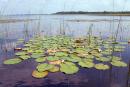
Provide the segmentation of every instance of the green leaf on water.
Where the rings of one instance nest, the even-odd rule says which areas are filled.
[[[22,62],[22,60],[18,58],[13,58],[15,59],[9,59],[4,61],[4,64],[17,64],[21,62]]]
[[[32,72],[32,76],[35,78],[41,79],[42,78],[46,77],[48,75],[48,71],[38,72],[40,71],[35,70]]]
[[[94,63],[92,62],[82,61],[78,63],[81,67],[91,68],[94,67]]]
[[[95,59],[85,58],[83,59],[82,60],[82,61],[89,62],[93,62],[94,60]]]
[[[50,64],[45,63],[44,64],[40,64],[36,67],[39,72],[42,72],[53,68],[55,66]]]
[[[31,57],[34,58],[38,58],[44,56],[41,54],[32,54]]]
[[[30,56],[26,55],[22,55],[18,57],[22,58],[21,59],[25,60],[31,58]]]
[[[98,58],[95,59],[102,62],[107,62],[111,61],[111,58],[103,57],[100,57]]]
[[[54,68],[49,69],[49,71],[55,73],[53,72],[57,72],[61,69],[57,66],[52,67]]]
[[[111,51],[107,50],[100,52],[104,55],[111,55],[113,53]]]
[[[121,67],[127,67],[127,64],[125,62],[116,60],[114,61],[113,61],[110,63],[114,66]]]
[[[109,66],[101,63],[97,63],[99,64],[95,64],[95,68],[99,70],[106,70],[110,68]]]
[[[24,55],[28,54],[26,53],[28,52],[18,52],[14,54],[18,56]]]
[[[70,62],[66,62],[61,64],[60,65],[60,71],[65,73],[66,74],[73,74],[77,72],[78,72],[79,69],[74,63]]]
[[[59,60],[59,57],[54,56],[51,56],[47,57],[47,60],[50,61],[54,61]]]
[[[119,48],[115,48],[114,51],[117,52],[121,52],[125,50]]]
[[[45,57],[41,57],[36,59],[35,60],[35,61],[40,63],[41,62],[45,62],[46,60],[46,58]]]
[[[113,60],[111,61],[115,61],[122,60],[122,58],[115,56],[111,56],[109,57]]]
[[[63,57],[68,56],[68,54],[64,52],[57,52],[56,51],[55,56],[59,57]]]
[[[33,51],[36,53],[43,53],[44,51],[40,49],[38,50]]]
[[[92,56],[98,57],[98,58],[103,56],[104,55],[100,53],[91,54],[94,55]]]
[[[73,58],[75,57],[62,57],[61,59],[71,62],[77,62],[81,61],[81,59],[77,57]]]
[[[89,54],[89,55],[86,56],[86,58],[91,59],[95,58],[94,57],[94,56]]]

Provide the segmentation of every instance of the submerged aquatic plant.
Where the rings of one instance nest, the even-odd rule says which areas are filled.
[[[81,38],[73,38],[66,36],[57,36],[43,37],[37,36],[31,39],[27,42],[24,44],[24,48],[21,49],[23,50],[15,53],[16,58],[7,60],[4,61],[4,64],[17,64],[21,62],[23,61],[21,60],[26,60],[31,59],[38,63],[37,67],[35,68],[37,69],[32,72],[32,76],[36,78],[43,78],[47,76],[49,72],[62,72],[66,74],[73,74],[77,72],[78,72],[79,68],[78,66],[80,66],[84,68],[95,68],[98,70],[106,70],[110,68],[109,65],[110,64],[117,67],[125,67],[128,65],[124,62],[123,62],[121,58],[116,56],[113,56],[113,45],[111,44],[116,44],[114,47],[115,51],[118,52],[123,51],[124,47],[122,46],[122,42],[118,42],[114,43],[109,39],[111,38],[103,39],[101,41],[100,37],[95,37],[90,34],[89,33],[89,37]],[[97,63],[97,64],[94,62],[95,60],[101,63]],[[108,63],[108,65],[107,65],[103,63]]]

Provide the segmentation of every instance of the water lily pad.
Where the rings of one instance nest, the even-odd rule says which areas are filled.
[[[115,49],[124,49],[126,47],[119,45],[114,46]]]
[[[22,58],[21,59],[25,60],[31,58],[30,56],[26,55],[22,55],[18,57]]]
[[[124,45],[128,44],[128,42],[119,42],[119,44]]]
[[[78,53],[77,56],[80,57],[84,57],[88,56],[88,53]]]
[[[69,49],[63,48],[61,49],[60,50],[60,51],[65,52],[69,52]]]
[[[55,61],[49,61],[49,64],[56,65],[60,65],[62,62],[62,60],[57,60]],[[63,59],[63,61],[64,61],[64,60]]]
[[[47,60],[50,61],[54,61],[59,60],[59,57],[54,56],[51,56],[47,57]]]
[[[119,44],[119,42],[112,42],[112,44]]]
[[[71,57],[62,57],[59,59],[63,60],[67,60]]]
[[[44,51],[40,49],[38,50],[33,51],[36,53],[43,53]]]
[[[119,51],[124,51],[122,50],[126,47],[122,46],[119,46],[117,45],[115,46],[105,46],[106,49],[110,49],[110,50],[114,49],[115,52],[116,50]]]
[[[97,64],[95,64],[95,68],[99,70],[106,70],[110,68],[109,66],[101,63]]]
[[[30,49],[34,49],[38,48],[38,46],[32,45],[28,47],[32,48]]]
[[[28,53],[34,53],[34,50],[28,49],[30,50],[27,50]]]
[[[78,62],[78,60],[74,60],[76,59],[70,57],[70,58],[67,59],[67,61],[74,62]]]
[[[54,53],[58,51],[54,49],[53,49],[48,49],[47,52],[50,53]]]
[[[60,64],[60,71],[65,73],[66,74],[73,74],[77,72],[78,72],[79,68],[73,63],[69,62],[65,62],[65,63]]]
[[[15,59],[9,59],[4,61],[4,64],[17,64],[21,62],[22,60],[18,58],[13,58]]]
[[[90,55],[88,55],[84,58],[93,59],[94,57],[94,56],[89,54]]]
[[[40,72],[39,72],[36,70],[35,69],[32,73],[32,76],[39,79],[46,77],[48,75],[48,71]]]
[[[70,57],[70,59],[73,59],[78,62],[79,61],[81,61],[81,58],[75,55],[71,54]]]
[[[68,54],[64,52],[57,52],[56,51],[55,56],[59,57],[63,57],[68,56]]]
[[[115,61],[122,60],[122,58],[115,56],[110,56],[111,59],[112,57],[112,61]]]
[[[99,57],[97,58],[104,56],[100,53],[95,53],[97,54],[91,54],[94,55],[95,57]]]
[[[92,62],[82,61],[78,63],[81,67],[91,68],[94,67],[94,63]]]
[[[44,56],[41,54],[32,54],[31,57],[34,58],[38,58]]]
[[[75,51],[77,53],[86,53],[86,49],[84,48],[76,48]]]
[[[100,57],[98,58],[95,59],[102,62],[108,62],[112,59],[111,58],[103,57]]]
[[[57,66],[52,67],[54,68],[49,69],[50,72],[57,72],[61,69]]]
[[[121,52],[125,50],[119,48],[115,48],[114,51],[117,52]]]
[[[36,67],[39,72],[42,72],[50,69],[54,67],[54,66],[50,64],[44,63],[45,64],[40,64]]]
[[[105,50],[105,51],[100,52],[104,55],[111,55],[113,53],[110,51]]]
[[[113,61],[110,63],[114,66],[121,67],[127,67],[127,64],[125,62],[121,61]]]
[[[46,60],[46,58],[45,57],[41,57],[36,59],[35,60],[35,61],[40,63],[41,62],[45,62]]]
[[[68,57],[64,57],[60,59],[62,59],[70,62],[78,62],[82,60],[79,58]]]
[[[94,60],[95,59],[85,58],[83,59],[82,60],[82,61],[89,62],[93,62]]]
[[[28,53],[26,52],[18,52],[14,54],[18,56],[22,55],[26,55]]]

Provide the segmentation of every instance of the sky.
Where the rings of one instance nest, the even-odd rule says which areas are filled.
[[[114,4],[113,5],[113,0],[0,0],[0,14],[48,14],[57,12],[62,11],[130,11],[130,0],[114,0]]]

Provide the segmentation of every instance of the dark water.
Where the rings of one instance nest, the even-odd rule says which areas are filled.
[[[36,35],[34,34],[49,35],[47,36],[63,34],[74,37],[83,37],[88,34],[87,33],[90,26],[92,26],[93,34],[94,35],[100,35],[100,34],[104,37],[106,37],[116,32],[117,28],[119,28],[119,30],[118,39],[121,40],[126,41],[130,39],[130,17],[121,17],[122,21],[119,21],[120,17],[114,16],[116,17],[108,16],[96,16],[76,15],[44,15],[40,16],[21,16],[3,17],[3,19],[27,19],[36,18],[40,20],[29,21],[25,22],[26,21],[11,23],[1,23],[0,26],[0,87],[130,87],[130,83],[129,66],[125,68],[117,68],[112,66],[112,68],[108,70],[104,71],[100,71],[93,68],[91,69],[87,69],[81,68],[78,73],[71,75],[67,75],[60,72],[56,73],[49,73],[49,74],[46,78],[40,79],[36,79],[31,76],[31,73],[35,68],[37,64],[34,60],[29,60],[25,61],[20,64],[16,65],[3,65],[2,62],[7,59],[15,57],[14,56],[14,51],[13,49],[16,45],[17,39],[22,38],[26,39],[27,40],[32,37]],[[125,62],[129,64],[130,58],[130,44],[126,45],[125,51],[115,55],[121,56]],[[121,24],[118,26],[119,22]]]

